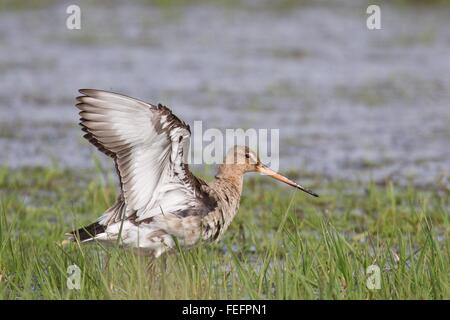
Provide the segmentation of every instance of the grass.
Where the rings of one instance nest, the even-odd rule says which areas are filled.
[[[448,190],[425,190],[412,187],[400,188],[391,183],[384,185],[354,183],[342,181],[321,181],[319,190],[322,198],[314,199],[262,177],[246,177],[245,189],[239,213],[221,243],[201,245],[188,251],[180,251],[157,260],[151,268],[149,259],[115,247],[106,248],[96,244],[79,246],[75,244],[64,247],[59,245],[66,231],[94,220],[113,202],[116,196],[114,176],[100,169],[94,172],[76,172],[55,168],[29,168],[14,170],[4,167],[0,171],[0,299],[243,299],[450,299],[450,293],[450,230],[449,217],[450,199]],[[366,270],[369,265],[379,265],[381,276],[381,289],[369,290],[366,285],[367,277]],[[81,272],[80,290],[69,290],[67,284],[68,266],[77,264]]]
[[[0,3],[0,12],[4,11],[13,10],[13,11],[28,10],[41,9],[53,5],[58,1],[56,0],[24,0],[20,1],[14,0],[2,0]]]

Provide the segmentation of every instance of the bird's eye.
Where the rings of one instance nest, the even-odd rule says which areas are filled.
[[[248,153],[246,153],[245,156],[248,160],[250,158],[250,154]]]

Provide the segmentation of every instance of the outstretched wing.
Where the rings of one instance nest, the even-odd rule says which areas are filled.
[[[189,126],[172,114],[171,110],[161,105],[156,106],[122,95],[105,91],[90,89],[81,89],[83,96],[77,97],[81,120],[80,124],[86,133],[84,137],[97,147],[101,151],[114,159],[120,179],[122,194],[126,210],[122,210],[128,215],[135,214],[138,221],[161,213],[187,210],[193,206],[199,205],[199,199],[208,197],[202,189],[204,182],[196,178],[189,170],[186,159],[188,153],[190,134]]]

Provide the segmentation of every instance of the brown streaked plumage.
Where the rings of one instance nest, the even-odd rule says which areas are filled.
[[[228,151],[223,163],[219,167],[215,180],[209,183],[195,177],[190,171],[186,160],[190,136],[190,128],[166,107],[161,105],[156,106],[133,98],[106,91],[90,89],[82,89],[77,105],[80,111],[82,129],[85,133],[84,137],[101,151],[113,159],[118,173],[121,191],[116,203],[109,209],[94,223],[69,234],[69,240],[85,242],[94,240],[119,243],[157,257],[175,246],[174,238],[183,246],[192,246],[201,241],[216,241],[220,239],[238,211],[243,184],[243,175],[248,172],[261,172],[317,197],[317,195],[263,165],[255,153],[247,147],[235,146]]]

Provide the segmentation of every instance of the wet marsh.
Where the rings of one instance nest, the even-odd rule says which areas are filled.
[[[365,2],[355,5],[355,1],[282,1],[278,2],[226,1],[213,5],[200,0],[186,6],[179,1],[138,1],[126,6],[115,0],[105,7],[90,1],[79,1],[83,12],[82,30],[73,31],[65,29],[66,3],[51,0],[35,2],[5,1],[0,4],[0,299],[100,299],[104,298],[241,299],[450,299],[450,58],[450,7],[445,0],[426,5],[421,1],[383,1],[383,30],[371,32],[365,28]],[[204,128],[253,128],[280,129],[280,168],[288,176],[318,192],[321,198],[313,199],[262,177],[246,177],[240,211],[222,241],[169,255],[165,263],[159,259],[149,273],[147,259],[115,247],[106,249],[98,245],[60,247],[65,232],[94,220],[115,201],[117,183],[111,162],[82,139],[75,102],[78,89],[88,87],[112,90],[171,107],[176,114],[189,123],[202,119]],[[82,270],[81,290],[67,289],[67,268],[74,263]],[[381,289],[369,290],[366,284],[369,265],[379,265],[381,272]],[[197,174],[208,179],[214,175],[211,167],[193,166]]]

